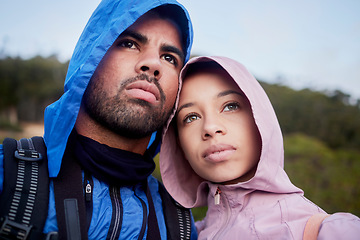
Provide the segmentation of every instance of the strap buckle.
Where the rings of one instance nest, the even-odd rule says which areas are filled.
[[[32,226],[27,226],[23,224],[20,224],[8,219],[7,215],[0,229],[0,239],[18,239],[23,240],[27,239],[28,236],[31,230]]]
[[[20,160],[35,162],[33,161],[39,161],[43,159],[41,153],[37,152],[36,150],[30,149],[20,149],[15,151],[15,158],[16,158]]]

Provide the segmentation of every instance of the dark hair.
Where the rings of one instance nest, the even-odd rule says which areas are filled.
[[[186,69],[184,70],[182,78],[183,80],[188,77],[200,72],[208,72],[214,70],[221,70],[227,73],[223,67],[215,61],[209,60],[210,61],[205,61],[197,62],[187,65]]]

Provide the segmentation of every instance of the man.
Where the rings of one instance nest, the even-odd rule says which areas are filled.
[[[174,105],[179,86],[178,77],[180,70],[189,57],[192,40],[192,28],[189,16],[186,10],[174,0],[159,1],[149,0],[135,1],[103,0],[94,12],[80,37],[69,65],[67,76],[65,82],[65,92],[59,100],[48,107],[45,112],[45,130],[44,139],[47,149],[49,175],[51,179],[48,215],[43,232],[59,232],[60,239],[151,239],[165,239],[169,237],[169,229],[164,216],[158,182],[150,175],[155,167],[151,154],[155,154],[159,141],[154,132],[159,132],[171,113]],[[82,208],[86,209],[86,223],[80,219],[81,231],[75,238],[71,232],[79,222],[70,217]],[[80,194],[85,199],[85,203],[74,200]],[[84,191],[74,190],[76,185],[85,187]],[[0,147],[0,166],[3,161],[3,151]],[[62,222],[64,218],[67,234],[63,232]],[[192,229],[190,238],[196,238],[196,231]],[[81,169],[79,174],[76,169]]]

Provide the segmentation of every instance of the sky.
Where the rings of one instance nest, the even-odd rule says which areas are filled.
[[[340,90],[350,95],[354,101],[360,97],[360,0],[354,0],[198,0],[179,0],[188,10],[192,20],[194,29],[194,41],[192,55],[218,55],[230,57],[242,63],[259,79],[266,82],[283,84],[296,89],[308,88],[319,91],[329,91]],[[84,27],[100,0],[64,0],[60,1],[48,0],[33,0],[29,1],[9,0],[0,0],[0,57],[9,56],[19,56],[26,59],[39,55],[46,57],[55,53],[62,62],[70,59],[76,43]]]

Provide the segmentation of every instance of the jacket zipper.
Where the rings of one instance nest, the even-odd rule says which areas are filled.
[[[214,197],[215,205],[219,205],[220,203],[220,197],[221,191],[219,187],[218,186]]]
[[[87,226],[87,230],[89,229],[92,217],[93,207],[92,197],[93,193],[93,180],[90,174],[86,172],[84,172],[84,183],[85,201],[86,212]]]
[[[109,186],[110,195],[113,209],[111,222],[106,239],[113,240],[118,239],[119,237],[122,225],[123,211],[122,201],[121,199],[120,190],[119,188],[115,186],[111,186],[110,188]]]
[[[215,234],[213,239],[224,239],[220,237],[225,230],[225,228],[228,224],[230,219],[231,214],[231,210],[229,206],[229,203],[226,197],[222,193],[219,187],[218,187],[216,192],[214,196],[215,200],[215,205],[220,205],[220,198],[221,194],[224,196],[221,198],[224,205],[225,210],[224,213],[224,220],[221,225],[221,226],[216,234]]]
[[[91,201],[92,191],[92,187],[89,181],[88,180],[85,188],[85,196],[86,202],[90,202]]]

